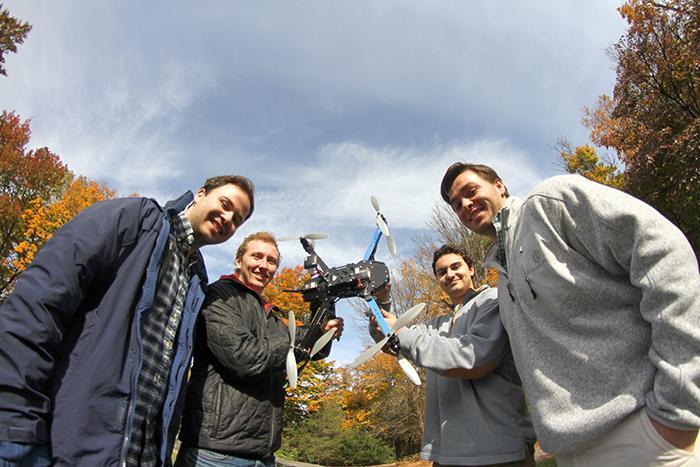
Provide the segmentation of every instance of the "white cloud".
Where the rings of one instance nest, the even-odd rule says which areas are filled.
[[[391,226],[413,229],[422,228],[431,213],[432,207],[439,199],[439,184],[446,168],[457,160],[484,163],[495,167],[516,193],[541,179],[524,151],[504,141],[483,140],[465,144],[425,148],[369,147],[361,143],[349,142],[329,144],[322,148],[310,164],[289,166],[280,174],[267,176],[266,183],[276,186],[277,190],[259,193],[260,210],[255,215],[263,218],[265,223],[282,223],[302,226],[308,222],[307,230],[320,222],[329,226],[360,225],[371,225],[373,221],[370,195],[376,195]]]
[[[410,253],[410,237],[423,227],[439,197],[438,185],[446,167],[458,159],[493,165],[514,194],[523,194],[540,179],[552,174],[556,154],[550,147],[561,136],[583,143],[588,133],[579,125],[581,106],[593,104],[597,95],[612,90],[614,71],[604,49],[620,37],[624,24],[615,10],[620,1],[592,0],[584,8],[573,2],[362,0],[350,2],[202,2],[174,7],[168,2],[109,2],[5,0],[6,9],[35,25],[25,44],[7,58],[8,77],[1,77],[0,98],[5,108],[32,120],[32,147],[47,145],[78,174],[106,181],[124,195],[136,192],[164,201],[218,173],[240,173],[250,176],[259,187],[255,217],[227,244],[205,250],[212,278],[231,271],[233,250],[246,233],[267,229],[281,236],[326,230],[333,238],[319,243],[319,251],[331,266],[358,260],[364,251],[374,224],[369,195],[377,194],[403,254]],[[291,262],[304,258],[299,244],[283,245],[283,255]]]

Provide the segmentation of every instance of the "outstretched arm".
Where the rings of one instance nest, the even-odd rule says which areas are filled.
[[[488,288],[467,305],[475,315],[473,320],[468,324],[466,317],[460,315],[450,326],[450,332],[438,331],[437,327],[450,317],[440,317],[423,323],[399,330],[398,335],[402,353],[417,365],[445,376],[472,379],[484,377],[497,368],[507,352],[508,346],[507,336],[500,320],[495,290]],[[392,314],[383,312],[388,325],[392,326],[396,319]]]

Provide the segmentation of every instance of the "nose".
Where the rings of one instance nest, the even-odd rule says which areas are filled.
[[[223,211],[220,216],[221,220],[222,223],[224,227],[231,228],[235,231],[236,226],[234,225],[233,218],[233,212],[231,211]]]
[[[467,197],[463,197],[462,200],[461,205],[464,209],[468,210],[473,203],[472,203],[471,199]]]
[[[456,212],[457,215],[463,223],[466,221],[470,208],[473,203],[469,198],[463,196]]]

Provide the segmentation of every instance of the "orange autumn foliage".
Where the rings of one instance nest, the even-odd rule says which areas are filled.
[[[19,271],[23,271],[33,260],[37,252],[52,235],[57,230],[85,208],[97,202],[113,197],[115,193],[103,184],[88,180],[83,177],[79,177],[70,184],[60,200],[50,204],[43,203],[39,197],[31,201],[28,208],[21,215],[23,221],[26,226],[23,239],[14,249],[16,256],[14,264]]]
[[[47,148],[27,149],[31,135],[29,120],[22,121],[18,115],[12,112],[3,112],[0,116],[0,301],[11,292],[19,275],[28,265],[41,247],[57,229],[85,207],[97,201],[115,195],[105,186],[80,178],[76,179],[59,157]]]

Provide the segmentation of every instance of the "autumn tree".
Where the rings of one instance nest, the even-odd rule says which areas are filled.
[[[561,139],[557,145],[563,164],[563,168],[569,173],[581,175],[591,180],[620,190],[624,190],[624,173],[615,161],[609,158],[605,159],[601,159],[594,147],[590,145],[582,145],[572,149],[569,143]]]
[[[337,393],[345,411],[345,428],[361,429],[368,431],[391,445],[397,458],[412,454],[419,450],[422,431],[424,390],[422,386],[416,386],[403,374],[395,356],[380,353],[355,370],[344,369],[345,373],[341,373],[345,382],[345,388]],[[418,369],[421,376],[424,370]]]
[[[115,196],[107,186],[80,177],[76,179],[59,157],[47,148],[27,149],[31,134],[29,120],[22,121],[14,112],[3,112],[0,116],[0,300],[10,293],[19,274],[26,268],[36,253],[57,229],[91,203]]]
[[[21,273],[33,260],[37,252],[56,230],[73,218],[76,214],[93,204],[113,197],[115,193],[104,184],[100,184],[82,177],[78,177],[70,183],[60,199],[53,203],[43,203],[40,197],[31,200],[28,207],[22,214],[22,222],[25,228],[21,241],[15,246],[13,266]]]
[[[611,49],[611,54],[617,65],[617,78],[612,98],[601,95],[596,108],[585,110],[584,124],[591,130],[591,139],[596,145],[614,149],[625,166],[625,190],[651,204],[677,225],[687,235],[697,255],[700,244],[700,105],[700,4],[695,0],[628,0],[618,10],[629,25],[627,32]]]
[[[4,65],[5,63],[5,54],[9,52],[17,53],[17,45],[22,44],[32,27],[29,23],[20,21],[11,16],[7,9],[3,9],[3,6],[0,2],[0,75],[7,75]]]
[[[0,117],[0,257],[2,262],[0,266],[0,297],[6,295],[21,270],[14,263],[16,256],[14,249],[24,238],[26,223],[23,216],[30,207],[39,204],[54,202],[59,198],[70,178],[70,173],[58,156],[45,147],[34,150],[26,149],[31,135],[29,120],[22,121],[16,113],[4,111]]]

